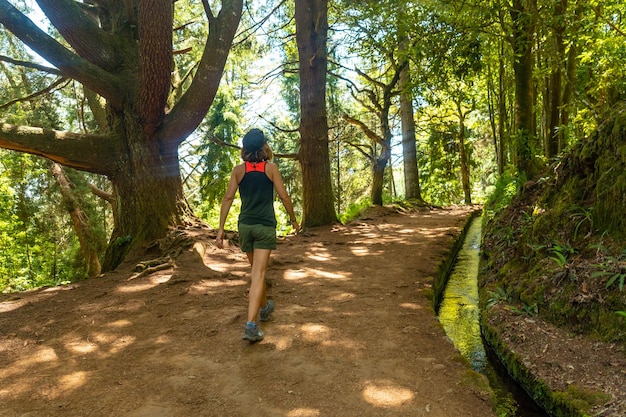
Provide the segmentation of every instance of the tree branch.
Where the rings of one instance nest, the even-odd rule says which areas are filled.
[[[19,126],[2,123],[0,127],[0,147],[6,149],[38,155],[72,168],[109,176],[115,175],[115,168],[108,162],[116,159],[121,152],[117,147],[119,142],[115,136],[109,135],[101,135],[79,134],[26,126]]]
[[[189,87],[178,102],[165,117],[161,128],[157,134],[159,140],[171,147],[178,146],[202,121],[215,97],[220,82],[227,57],[236,31],[240,21],[243,7],[243,0],[222,0],[222,7],[217,17],[210,18],[209,35],[195,76]]]
[[[0,106],[0,110],[7,108],[16,103],[21,102],[29,101],[35,98],[44,94],[49,93],[55,89],[58,85],[68,82],[68,78],[62,77],[54,82],[46,88],[42,90],[36,92],[27,96],[12,100]]]
[[[375,161],[371,147],[363,144],[346,141],[345,143],[354,148],[360,153],[367,159],[371,161]],[[363,148],[367,149],[368,152]]]
[[[45,72],[55,75],[60,76],[62,75],[60,71],[55,68],[42,65],[31,62],[18,60],[2,55],[0,55],[0,61],[6,62],[12,64]]]
[[[351,124],[358,126],[368,138],[375,142],[382,144],[384,142],[383,138],[382,138],[369,128],[366,124],[359,120],[355,118],[351,117],[344,113],[342,117],[345,121]]]
[[[39,6],[49,20],[77,54],[89,62],[107,71],[111,71],[119,67],[122,61],[120,55],[119,44],[113,42],[111,36],[101,29],[92,13],[87,11],[80,7],[79,3],[73,0],[36,0]]]
[[[173,57],[172,48],[172,39],[173,5],[168,1],[138,1],[138,25],[140,70],[138,91],[140,116],[146,137],[151,138],[163,119],[171,82]]]
[[[30,20],[6,0],[0,0],[0,23],[34,51],[49,62],[57,67],[64,76],[77,80],[105,98],[115,107],[121,107],[124,94],[118,79],[106,71],[73,53],[40,29]]]

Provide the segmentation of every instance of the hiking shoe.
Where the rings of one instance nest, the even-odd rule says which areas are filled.
[[[265,322],[269,320],[270,318],[271,313],[274,311],[275,307],[275,303],[271,300],[267,300],[266,306],[260,309],[259,312],[259,317],[261,322]]]
[[[247,340],[251,342],[255,342],[263,340],[264,336],[264,334],[262,330],[258,327],[259,326],[255,324],[252,326],[246,325],[246,327],[244,333],[243,340]]]

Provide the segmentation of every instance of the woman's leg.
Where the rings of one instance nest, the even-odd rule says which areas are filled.
[[[251,284],[249,294],[249,301],[247,322],[257,322],[259,310],[261,307],[266,305],[266,291],[265,278],[271,251],[270,249],[254,249],[252,254],[248,253],[248,259],[251,260]]]

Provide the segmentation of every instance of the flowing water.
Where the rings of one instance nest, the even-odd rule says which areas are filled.
[[[478,293],[478,286],[477,282],[479,267],[479,258],[481,239],[481,218],[475,218],[470,225],[462,247],[458,254],[454,267],[446,285],[438,311],[439,319],[447,334],[460,352],[470,363],[473,369],[487,377],[497,399],[497,415],[504,417],[548,417],[549,415],[534,403],[530,397],[510,378],[502,366],[497,361],[496,354],[488,354],[482,339],[479,320]]]

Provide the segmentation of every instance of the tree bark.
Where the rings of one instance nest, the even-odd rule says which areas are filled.
[[[401,71],[399,80],[400,94],[400,108],[402,135],[403,163],[404,173],[405,198],[410,199],[422,200],[419,179],[415,127],[412,96],[410,88],[410,72],[408,62]]]
[[[62,198],[72,221],[74,232],[78,239],[80,246],[87,268],[87,277],[93,277],[99,275],[101,271],[101,265],[99,260],[97,246],[88,222],[87,216],[81,207],[74,195],[71,184],[62,167],[58,163],[53,163],[51,167],[51,171],[60,187]]]
[[[499,141],[498,154],[498,170],[499,174],[503,174],[507,163],[507,152],[506,129],[505,129],[507,117],[506,95],[505,74],[506,74],[504,60],[504,49],[501,45],[499,60],[499,78],[498,101],[498,137]]]
[[[550,88],[550,103],[547,135],[546,158],[554,158],[558,153],[560,148],[559,143],[562,136],[561,132],[561,113],[563,109],[562,81],[564,68],[565,54],[564,36],[565,30],[565,15],[567,8],[567,0],[560,0],[555,3],[555,9],[553,15],[554,23],[552,27],[554,46],[554,54],[552,57],[551,73],[549,86]]]
[[[535,20],[536,0],[513,0],[513,5],[510,11],[513,24],[512,43],[514,58],[513,66],[515,77],[515,137],[516,141],[515,152],[515,163],[519,173],[529,179],[534,177],[536,168],[533,159],[534,155],[532,150],[533,136],[535,129],[533,114],[533,84],[532,80],[534,64],[532,50],[535,31]]]
[[[468,158],[467,149],[465,141],[466,137],[465,132],[465,114],[463,111],[460,101],[457,101],[457,115],[459,119],[459,132],[458,141],[460,156],[461,181],[464,194],[464,200],[465,204],[472,204],[471,198],[470,177],[469,156]]]
[[[300,130],[301,142],[298,157],[301,166],[303,186],[303,226],[312,227],[331,224],[337,221],[334,205],[330,172],[330,158],[328,140],[328,127],[326,107],[327,37],[328,26],[327,13],[327,0],[297,0],[295,6],[296,36],[299,58],[300,98]]]

